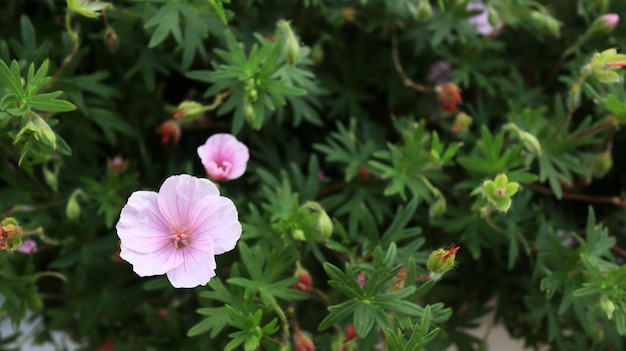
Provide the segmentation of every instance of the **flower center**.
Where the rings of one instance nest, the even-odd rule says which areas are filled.
[[[188,229],[185,225],[181,228],[175,226],[171,228],[170,233],[172,234],[170,237],[176,250],[184,247],[190,244],[189,238],[190,234]]]
[[[216,162],[216,165],[218,169],[224,173],[226,173],[230,170],[231,166],[231,163],[227,161],[219,161],[221,162]]]

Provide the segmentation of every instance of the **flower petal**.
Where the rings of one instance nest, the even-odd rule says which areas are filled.
[[[192,288],[201,285],[206,285],[211,278],[215,275],[216,264],[212,248],[209,250],[198,250],[189,246],[183,248],[179,251],[183,252],[184,262],[176,268],[167,272],[167,276],[174,288]]]
[[[165,219],[158,209],[157,198],[157,194],[153,192],[143,191],[136,191],[130,197],[127,203],[122,209],[119,220],[116,226],[117,234],[121,240],[122,245],[137,252],[144,253],[153,252],[171,244],[170,235],[170,228]]]
[[[202,179],[183,174],[184,175],[171,176],[165,180],[159,191],[158,198],[158,207],[161,213],[166,219],[170,226],[183,226],[188,223],[189,213],[192,204],[204,197],[210,195],[219,196],[219,191],[215,185],[209,179]]]
[[[210,246],[214,250],[214,254],[220,254],[232,250],[241,236],[242,230],[241,224],[238,220],[238,213],[236,207],[230,199],[223,197],[208,196],[195,203],[188,223],[192,237],[191,244],[194,248],[199,249],[206,246]]]
[[[138,252],[127,247],[122,244],[121,246],[120,257],[127,261],[133,265],[133,270],[140,276],[150,276],[163,274],[174,269],[183,264],[184,259],[182,250],[178,250],[172,245],[150,253],[144,253]]]

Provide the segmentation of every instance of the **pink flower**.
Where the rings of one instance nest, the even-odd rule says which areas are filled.
[[[500,21],[495,29],[489,22],[489,14],[485,5],[481,2],[471,2],[467,4],[466,10],[469,11],[475,10],[479,10],[482,12],[469,18],[467,21],[475,27],[476,32],[482,35],[489,35],[502,26],[502,22]]]
[[[214,276],[216,267],[215,256],[233,249],[241,235],[242,227],[238,220],[237,210],[231,200],[221,196],[215,184],[208,180],[185,175],[178,175],[167,178],[157,193],[148,191],[138,191],[133,193],[122,210],[116,227],[118,236],[121,240],[121,257],[133,265],[133,269],[139,276],[148,276],[166,274],[172,285],[177,288],[188,288],[204,285]]]
[[[215,134],[208,138],[205,144],[198,147],[197,151],[203,165],[210,178],[214,180],[221,180],[225,179],[230,180],[241,177],[245,171],[249,156],[248,148],[231,134],[219,133],[221,134]]]
[[[37,248],[37,245],[35,241],[31,239],[27,239],[23,241],[21,245],[17,250],[18,251],[22,253],[28,254],[36,252]]]

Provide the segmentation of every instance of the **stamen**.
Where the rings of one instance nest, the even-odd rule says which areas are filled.
[[[173,227],[171,228],[170,233],[172,234],[170,237],[172,240],[175,248],[178,249],[182,248],[190,244],[189,236],[189,232],[188,228],[184,226],[183,228]]]

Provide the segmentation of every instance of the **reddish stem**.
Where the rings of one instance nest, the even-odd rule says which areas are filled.
[[[615,197],[595,196],[580,194],[566,192],[564,191],[561,197],[574,200],[585,201],[596,203],[605,203],[614,204],[621,207],[626,207],[626,200],[620,198],[616,196]],[[537,184],[525,184],[530,188],[536,191],[541,193],[550,195],[554,195],[554,192],[550,189]]]

